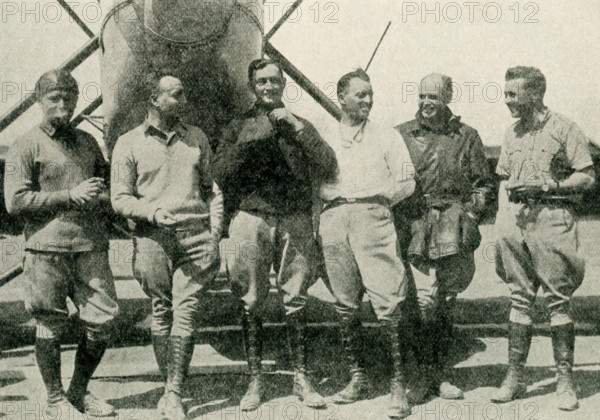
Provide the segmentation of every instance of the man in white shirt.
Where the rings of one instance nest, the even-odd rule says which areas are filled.
[[[345,355],[351,367],[352,379],[346,388],[332,397],[335,403],[350,403],[362,398],[367,388],[361,345],[361,324],[357,314],[365,290],[390,342],[394,368],[391,383],[391,402],[388,412],[389,418],[403,418],[411,414],[405,394],[405,356],[408,345],[405,328],[409,325],[402,321],[402,304],[405,300],[408,282],[403,264],[397,255],[397,237],[389,208],[411,195],[414,190],[413,168],[409,153],[399,134],[391,128],[380,127],[367,119],[373,104],[373,93],[369,77],[364,71],[359,69],[343,76],[338,83],[338,97],[343,113],[341,121],[325,138],[336,153],[339,171],[336,181],[323,184],[319,194],[325,202],[320,221],[319,239],[322,246],[331,289],[336,299],[335,307],[340,315]]]

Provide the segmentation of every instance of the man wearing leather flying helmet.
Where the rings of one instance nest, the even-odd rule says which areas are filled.
[[[71,416],[78,411],[97,416],[109,416],[115,412],[112,406],[98,399],[87,391],[88,384],[106,349],[110,323],[118,313],[115,289],[108,258],[107,213],[111,208],[105,181],[109,173],[108,167],[94,138],[86,132],[74,128],[69,124],[78,100],[78,82],[65,70],[50,70],[42,75],[35,85],[35,93],[43,113],[42,123],[29,131],[11,146],[6,160],[5,191],[6,206],[9,213],[23,218],[25,225],[26,253],[24,261],[24,273],[27,283],[26,306],[36,320],[35,354],[39,370],[47,392],[46,415],[53,418],[65,411]],[[85,331],[80,340],[75,357],[75,367],[68,391],[64,393],[61,381],[61,364],[60,339],[68,324],[67,296],[71,299],[77,308]]]

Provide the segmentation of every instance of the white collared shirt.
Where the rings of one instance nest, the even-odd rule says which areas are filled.
[[[414,186],[414,182],[406,182],[414,179],[414,167],[407,148],[400,134],[392,128],[384,127],[369,120],[357,127],[351,127],[338,123],[333,125],[321,134],[335,152],[339,170],[336,181],[323,184],[320,190],[320,197],[327,201],[337,198],[365,198],[380,195],[390,200],[391,204],[395,204],[410,195]]]

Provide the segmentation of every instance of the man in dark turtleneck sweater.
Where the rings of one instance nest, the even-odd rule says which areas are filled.
[[[472,280],[475,272],[474,251],[478,246],[481,238],[478,229],[478,224],[486,209],[491,188],[490,177],[482,142],[476,130],[461,122],[460,117],[453,115],[448,106],[452,98],[452,78],[436,73],[427,76],[421,81],[419,93],[419,109],[414,120],[402,124],[396,127],[403,137],[415,166],[417,190],[411,199],[396,208],[396,225],[399,232],[402,253],[409,260],[418,290],[419,304],[423,321],[422,342],[419,346],[423,371],[419,383],[414,386],[412,396],[415,402],[425,399],[429,393],[448,399],[464,398],[462,391],[450,383],[445,373],[446,356],[451,339],[453,309],[457,294],[465,290]]]
[[[229,230],[229,249],[225,250],[233,293],[240,298],[243,316],[243,327],[251,380],[248,390],[240,403],[241,410],[255,410],[260,404],[263,392],[263,383],[261,373],[261,319],[259,310],[269,291],[269,275],[272,265],[278,273],[277,278],[278,288],[283,295],[295,373],[294,393],[310,407],[323,407],[325,403],[320,395],[315,391],[307,374],[304,308],[307,298],[307,289],[315,280],[317,252],[312,223],[313,187],[318,187],[322,180],[335,176],[337,166],[334,153],[309,122],[292,114],[281,102],[286,80],[278,63],[271,60],[257,59],[249,65],[249,85],[256,97],[256,105],[240,119],[234,119],[225,130],[217,148],[213,161],[213,175],[224,193],[226,214],[232,218]]]

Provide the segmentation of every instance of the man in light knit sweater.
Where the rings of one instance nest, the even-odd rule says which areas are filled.
[[[149,97],[147,117],[142,124],[119,138],[112,154],[111,198],[114,209],[131,221],[135,231],[133,272],[145,291],[151,298],[153,311],[152,328],[152,340],[157,363],[165,381],[165,393],[158,404],[158,409],[166,419],[183,419],[187,416],[181,400],[183,386],[194,348],[194,317],[199,308],[199,295],[218,273],[219,263],[219,237],[222,227],[222,194],[210,176],[211,151],[207,137],[200,128],[184,124],[178,118],[186,102],[184,88],[180,80],[170,75],[160,77],[152,73],[148,79]]]
[[[24,261],[24,273],[26,282],[25,306],[36,320],[35,350],[38,367],[47,391],[48,402],[44,418],[77,418],[78,411],[97,416],[109,416],[115,413],[112,406],[97,399],[87,391],[88,384],[105,351],[111,323],[118,311],[115,289],[108,257],[107,214],[111,211],[109,197],[104,181],[108,174],[108,167],[94,138],[86,132],[74,128],[69,124],[78,99],[78,86],[74,78],[65,70],[51,70],[40,77],[35,86],[35,93],[43,113],[43,122],[15,141],[6,157],[5,180],[5,203],[9,213],[23,218],[25,223],[26,254]],[[64,393],[61,381],[60,335],[68,328],[67,296],[76,304],[85,332],[80,339],[75,358],[75,366],[68,392]]]
[[[320,196],[325,202],[320,221],[319,236],[324,253],[325,263],[331,289],[336,299],[335,307],[340,316],[345,355],[350,365],[352,377],[346,388],[333,396],[333,402],[350,403],[365,397],[367,388],[361,332],[361,323],[357,315],[365,290],[390,345],[393,367],[388,417],[400,419],[409,415],[411,411],[405,396],[405,356],[408,350],[410,324],[404,317],[404,303],[411,287],[403,265],[397,254],[397,239],[390,208],[411,195],[414,190],[413,168],[409,153],[399,134],[390,128],[380,126],[368,119],[373,102],[373,92],[368,75],[360,69],[342,76],[337,85],[339,102],[342,108],[342,120],[323,135],[335,152],[339,169],[337,180],[322,184]]]

